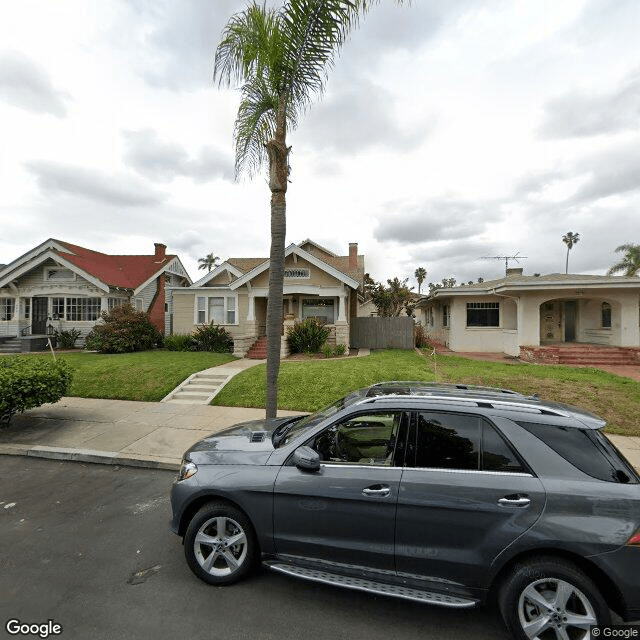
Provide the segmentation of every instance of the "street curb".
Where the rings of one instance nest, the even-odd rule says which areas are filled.
[[[122,455],[117,452],[107,452],[88,449],[80,449],[44,446],[13,445],[12,444],[0,445],[0,455],[16,455],[46,459],[83,462],[114,465],[177,471],[181,464],[168,459],[151,459],[133,455]]]

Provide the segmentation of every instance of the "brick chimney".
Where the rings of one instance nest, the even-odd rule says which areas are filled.
[[[161,261],[165,259],[166,255],[166,245],[161,243],[154,243],[155,251],[155,257],[157,261]]]
[[[357,259],[358,243],[349,243],[349,269],[357,269]]]

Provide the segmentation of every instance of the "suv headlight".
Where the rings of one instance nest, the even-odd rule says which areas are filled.
[[[183,460],[178,474],[178,481],[182,481],[187,479],[191,477],[197,473],[198,469],[197,465],[191,461]]]

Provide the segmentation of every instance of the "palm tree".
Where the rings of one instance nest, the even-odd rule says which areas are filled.
[[[214,256],[210,253],[204,258],[198,259],[199,267],[198,265],[198,270],[205,269],[209,272],[215,267],[220,259],[218,256]]]
[[[574,233],[569,230],[562,238],[563,242],[567,245],[566,268],[565,273],[568,274],[568,267],[569,253],[572,248],[579,240],[579,233]]]
[[[427,275],[427,271],[424,267],[420,267],[415,270],[415,271],[414,275],[417,281],[418,285],[418,294],[422,293],[421,292],[421,286],[424,281]]]
[[[624,252],[624,256],[619,262],[615,264],[607,271],[607,275],[612,275],[619,272],[624,272],[623,275],[632,277],[638,275],[640,271],[640,245],[630,243],[621,245],[614,250],[617,252]]]
[[[283,305],[284,256],[286,227],[286,194],[289,175],[289,148],[286,138],[288,128],[296,128],[299,118],[315,97],[322,94],[328,73],[349,32],[357,23],[359,18],[375,0],[285,0],[279,11],[254,2],[243,11],[232,16],[224,29],[215,53],[214,78],[222,86],[240,85],[241,100],[234,129],[236,177],[245,170],[252,176],[268,162],[271,197],[271,239],[267,320],[267,389],[266,418],[276,417],[277,409],[277,381],[280,363],[281,329]]]

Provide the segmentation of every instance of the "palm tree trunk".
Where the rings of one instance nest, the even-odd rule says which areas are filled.
[[[569,254],[570,248],[569,245],[567,249],[566,264],[566,268],[565,273],[568,274],[568,266]]]
[[[266,393],[266,418],[275,418],[277,414],[277,384],[280,364],[281,344],[281,333],[283,313],[283,290],[286,228],[286,195],[288,176],[288,164],[287,160],[290,149],[286,145],[286,129],[285,120],[286,96],[281,96],[277,117],[275,137],[266,144],[269,158],[269,184],[271,192],[271,238],[269,284],[267,311],[267,370]]]

